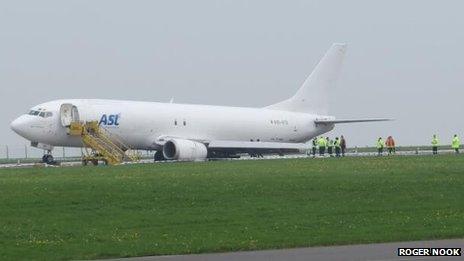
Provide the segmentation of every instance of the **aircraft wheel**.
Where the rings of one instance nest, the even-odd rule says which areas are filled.
[[[88,161],[86,160],[82,160],[82,164],[83,166],[87,166],[88,165]]]
[[[47,154],[42,157],[42,161],[47,164],[52,164],[54,163],[54,159],[52,155],[48,154]]]
[[[95,166],[98,166],[98,160],[92,160],[92,164]]]
[[[157,161],[161,161],[165,160],[163,155],[162,151],[156,151],[154,157],[154,159],[155,163]]]

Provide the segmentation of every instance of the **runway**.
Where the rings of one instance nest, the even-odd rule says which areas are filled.
[[[225,253],[204,254],[190,255],[157,256],[115,259],[110,259],[121,261],[217,261],[252,261],[278,261],[282,260],[303,261],[311,260],[311,261],[334,260],[332,261],[343,260],[345,261],[358,260],[382,261],[399,260],[462,260],[462,257],[435,257],[427,256],[415,257],[397,256],[397,248],[429,248],[433,247],[448,248],[460,248],[464,247],[464,239],[453,239],[451,240],[419,241],[392,243],[368,244],[343,246],[315,247],[277,250],[252,251]]]

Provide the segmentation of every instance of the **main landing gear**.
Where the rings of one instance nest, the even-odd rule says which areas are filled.
[[[161,151],[156,151],[154,155],[154,159],[155,163],[157,161],[164,161],[165,159],[163,155],[163,152]]]

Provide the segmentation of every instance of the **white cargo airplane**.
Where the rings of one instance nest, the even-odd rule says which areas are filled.
[[[235,157],[240,153],[248,153],[252,155],[264,153],[283,153],[304,151],[308,148],[307,141],[334,128],[334,124],[359,122],[384,121],[389,119],[336,119],[328,114],[327,91],[334,87],[339,74],[346,50],[346,44],[333,44],[314,70],[294,96],[278,103],[262,108],[229,107],[219,106],[130,101],[117,100],[79,99],[55,100],[35,106],[26,114],[14,120],[10,127],[21,136],[31,141],[31,145],[46,150],[50,153],[54,146],[75,147],[83,147],[80,137],[69,136],[66,129],[72,121],[97,121],[112,134],[117,136],[133,149],[156,150],[155,160],[203,160],[216,157]],[[45,161],[53,160],[50,154],[46,154]]]

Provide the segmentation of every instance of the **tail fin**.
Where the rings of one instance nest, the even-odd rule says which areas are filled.
[[[346,44],[336,43],[335,42],[320,61],[314,70],[293,97],[278,103],[265,107],[269,109],[288,111],[311,113],[323,115],[327,115],[328,111],[328,90],[333,88],[335,85],[339,75],[346,50]]]

